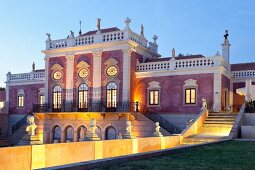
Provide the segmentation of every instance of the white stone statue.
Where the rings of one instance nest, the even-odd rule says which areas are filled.
[[[47,37],[47,41],[51,41],[51,34],[50,33],[46,33]]]
[[[157,42],[156,42],[158,38],[159,37],[155,35],[152,37],[154,42],[152,43],[157,44]]]
[[[205,98],[202,98],[202,108],[200,109],[207,109],[207,102]]]
[[[156,122],[155,124],[156,126],[155,131],[153,135],[154,136],[158,137],[162,137],[163,136],[161,132],[160,131],[160,127],[159,122]]]
[[[131,23],[131,20],[128,16],[124,21],[126,25],[126,28],[129,28],[129,24]]]
[[[127,125],[125,134],[124,134],[123,138],[127,139],[131,139],[136,137],[133,135],[132,134],[132,128],[131,121],[126,121],[126,125]]]
[[[117,139],[122,139],[122,136],[120,132],[117,137]]]
[[[37,127],[37,126],[34,121],[34,116],[33,115],[29,115],[28,117],[27,115],[27,124],[26,131],[30,134],[28,135],[35,136],[35,130]]]

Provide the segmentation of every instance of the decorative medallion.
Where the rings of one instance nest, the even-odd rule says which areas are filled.
[[[54,71],[53,78],[56,80],[58,80],[62,78],[62,73],[60,71],[56,71],[55,73]]]
[[[88,76],[88,71],[85,69],[81,69],[78,74],[80,76],[78,77],[85,78]]]
[[[113,66],[109,66],[111,67],[108,67],[106,73],[107,71],[107,75],[111,76],[115,76],[118,72],[118,71],[117,67]]]

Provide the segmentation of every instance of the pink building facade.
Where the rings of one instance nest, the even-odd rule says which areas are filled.
[[[202,55],[176,56],[174,48],[170,57],[162,57],[158,52],[157,36],[154,36],[151,43],[144,37],[143,30],[138,34],[132,31],[129,25],[131,21],[126,18],[124,30],[114,27],[92,31],[76,36],[71,32],[67,39],[53,40],[47,33],[46,48],[43,52],[45,56],[44,60],[45,64],[45,68],[41,70],[36,70],[34,64],[31,72],[22,74],[7,74],[5,107],[9,117],[9,123],[29,113],[37,113],[42,112],[46,113],[63,112],[122,112],[139,111],[149,109],[158,114],[198,114],[202,105],[202,100],[207,101],[207,108],[212,112],[222,112],[228,110],[237,111],[245,101],[254,98],[253,88],[255,80],[255,63],[230,65],[229,61],[230,53],[230,44],[226,35],[222,47],[222,54],[218,53],[213,56],[206,57]]]

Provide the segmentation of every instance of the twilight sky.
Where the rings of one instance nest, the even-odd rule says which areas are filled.
[[[82,31],[84,32],[96,29],[97,17],[101,18],[101,28],[113,27],[116,26],[121,29],[125,28],[124,20],[128,15],[132,20],[131,25],[131,29],[139,34],[140,31],[140,24],[144,25],[145,36],[151,41],[154,34],[158,35],[159,53],[164,57],[170,56],[171,50],[174,46],[176,53],[191,54],[202,54],[206,56],[213,56],[217,51],[221,51],[221,44],[223,40],[224,29],[228,29],[230,34],[229,38],[231,45],[231,54],[230,59],[231,63],[255,62],[255,0],[189,0],[145,0],[141,1],[135,0],[122,1],[116,0],[95,0],[91,1],[83,0],[38,0],[34,1],[30,0],[1,1],[0,13],[0,86],[5,86],[6,72],[17,73],[30,72],[33,60],[38,68],[44,68],[44,56],[40,51],[45,49],[46,32],[51,33],[53,39],[57,39],[66,38],[70,30],[73,30],[77,36],[79,29],[79,21],[82,20]]]

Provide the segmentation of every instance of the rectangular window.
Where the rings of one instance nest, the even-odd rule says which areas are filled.
[[[24,96],[18,96],[18,107],[20,108],[24,107]]]
[[[149,105],[158,105],[159,103],[159,90],[150,90],[149,93]]]
[[[196,104],[196,89],[194,88],[188,88],[190,89],[185,89],[185,104]]]
[[[40,105],[44,104],[45,98],[45,96],[44,95],[40,95],[39,98],[39,103]]]

